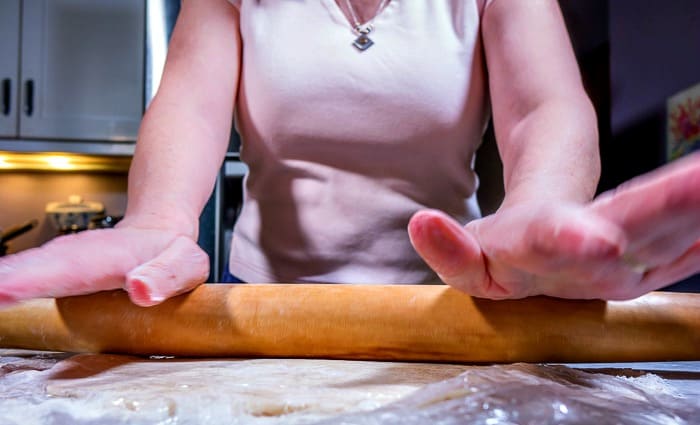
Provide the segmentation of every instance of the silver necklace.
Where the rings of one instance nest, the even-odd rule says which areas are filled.
[[[352,45],[360,51],[365,51],[374,44],[373,40],[368,35],[374,28],[372,22],[382,10],[388,1],[389,0],[382,0],[379,5],[372,18],[363,24],[359,20],[358,16],[353,8],[350,0],[344,0],[352,18],[353,30],[358,36],[354,41]]]

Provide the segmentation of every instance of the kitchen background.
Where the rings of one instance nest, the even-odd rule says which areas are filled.
[[[139,119],[157,87],[168,38],[180,3],[174,0],[1,0],[0,9],[0,232],[36,218],[37,227],[8,241],[9,254],[36,246],[54,237],[59,231],[44,212],[48,202],[65,201],[72,195],[104,204],[104,214],[119,219],[126,206],[126,173],[136,137]],[[589,93],[598,109],[603,170],[599,191],[607,190],[632,177],[657,167],[666,161],[667,98],[700,83],[700,9],[696,0],[560,0]],[[231,148],[215,191],[202,217],[201,245],[212,255],[213,282],[221,271],[226,253],[226,241],[238,207],[241,177],[245,170],[236,157],[238,141],[234,133],[231,139]],[[479,195],[488,212],[497,206],[502,194],[499,163],[489,131],[477,165],[486,189]],[[687,290],[700,290],[700,274],[675,286]]]

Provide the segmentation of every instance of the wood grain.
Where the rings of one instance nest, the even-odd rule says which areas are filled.
[[[0,311],[0,347],[79,352],[106,352],[148,355],[259,357],[290,357],[484,363],[497,362],[594,362],[700,360],[700,295],[653,292],[633,301],[615,302],[566,300],[539,297],[510,301],[492,301],[473,298],[445,286],[256,284],[240,285],[209,284],[157,306],[144,308],[133,305],[123,291],[115,291],[68,298],[34,300]]]

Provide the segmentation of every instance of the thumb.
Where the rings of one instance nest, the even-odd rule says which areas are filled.
[[[418,212],[411,218],[408,228],[410,240],[417,252],[445,283],[471,295],[493,297],[495,294],[487,294],[491,282],[485,266],[481,250],[477,240],[456,221],[442,212],[434,210],[424,210]]]
[[[163,252],[149,261],[140,265],[127,273],[125,288],[134,303],[144,307],[159,304],[168,298],[188,291],[202,283],[207,279],[209,272],[209,263],[207,254],[192,240],[184,236],[179,236],[172,241]]]

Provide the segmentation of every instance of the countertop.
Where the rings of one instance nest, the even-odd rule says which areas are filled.
[[[618,363],[596,363],[574,364],[567,364],[567,366],[594,372],[599,371],[610,374],[611,373],[626,376],[636,376],[642,373],[651,373],[659,376],[670,383],[686,396],[691,397],[697,397],[700,401],[700,361],[685,361],[681,362],[640,362]]]

